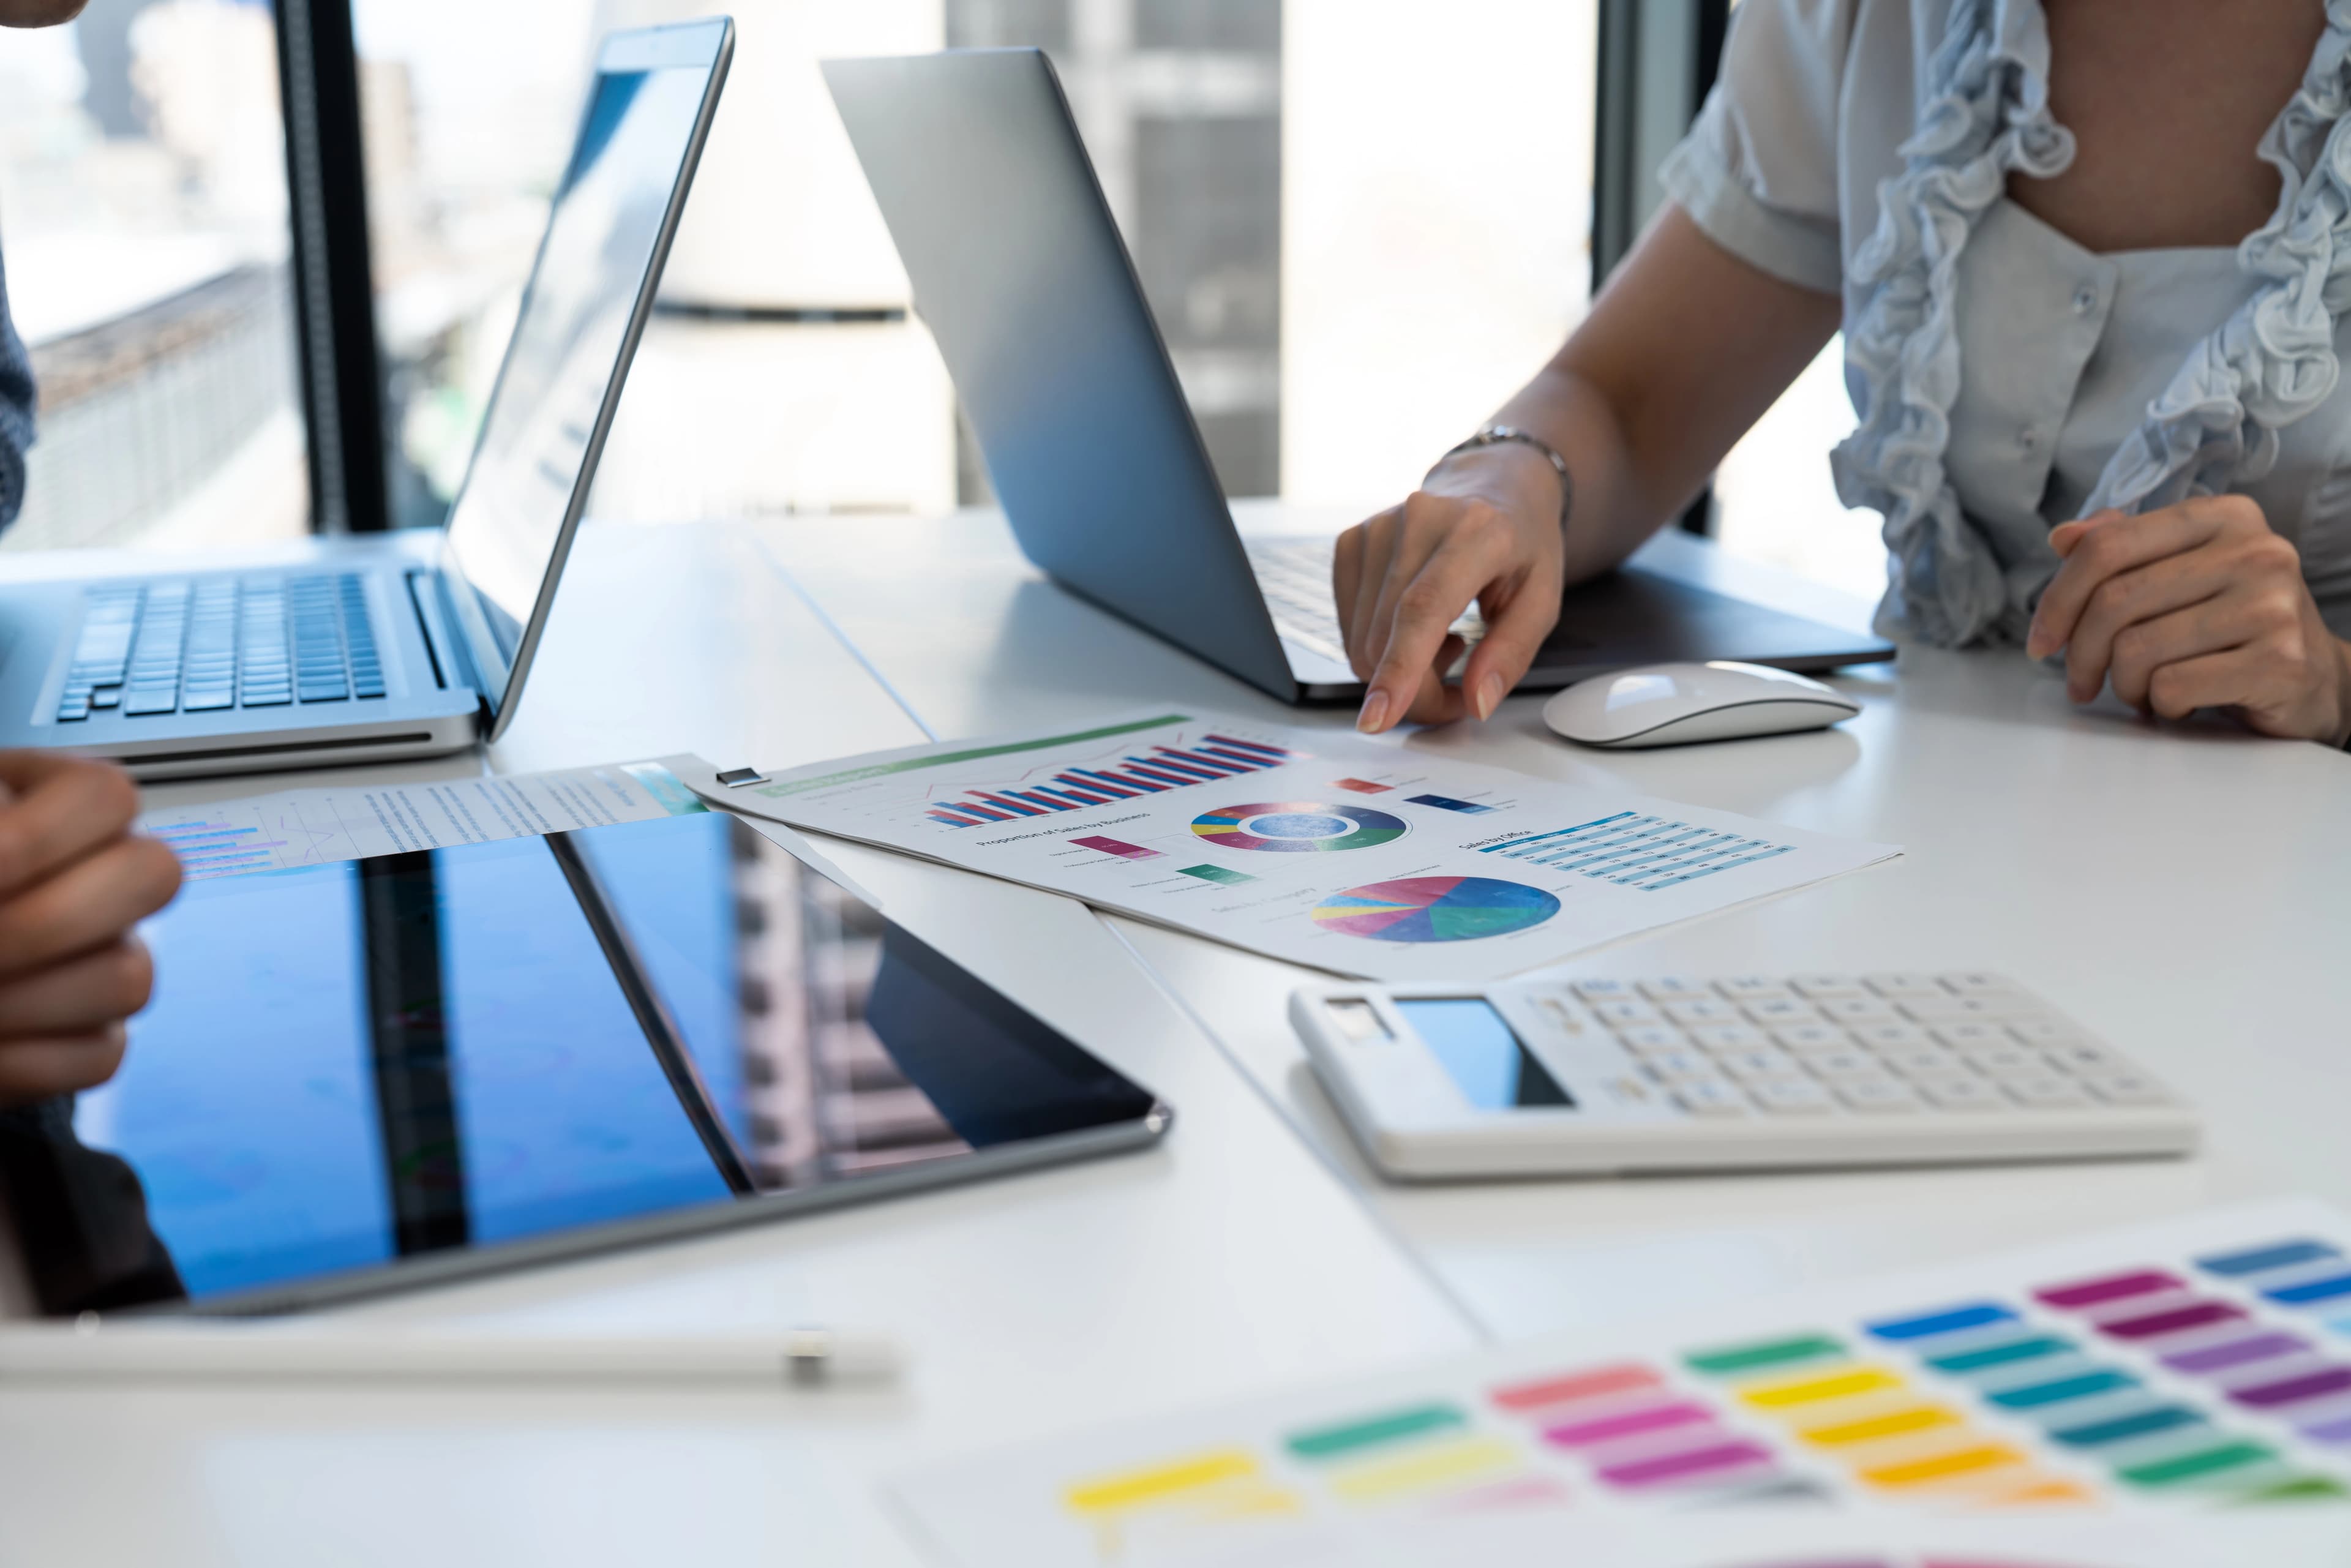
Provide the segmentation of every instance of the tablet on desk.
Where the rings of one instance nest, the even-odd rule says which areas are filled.
[[[179,1301],[201,1310],[277,1310],[1144,1145],[1171,1119],[1150,1094],[771,839],[726,814],[695,815],[193,884],[148,931],[160,980],[117,1079],[78,1102],[74,1126],[82,1145],[118,1155],[135,1171]]]

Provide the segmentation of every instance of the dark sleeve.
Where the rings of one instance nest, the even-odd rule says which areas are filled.
[[[0,267],[0,529],[14,522],[21,508],[26,488],[26,455],[35,437],[36,392],[28,352],[16,329],[8,311],[4,265]]]
[[[80,1145],[72,1126],[72,1102],[68,1097],[0,1111],[0,1180],[27,1274],[43,1313],[58,1316],[183,1299],[186,1293],[170,1256],[148,1222],[142,1187],[126,1162]]]

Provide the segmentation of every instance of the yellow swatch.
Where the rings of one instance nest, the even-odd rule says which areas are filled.
[[[1170,1464],[1119,1475],[1068,1489],[1064,1494],[1065,1504],[1077,1512],[1089,1513],[1124,1510],[1196,1490],[1216,1486],[1257,1474],[1257,1462],[1249,1452],[1237,1448],[1213,1450]]]
[[[1510,1444],[1495,1437],[1464,1437],[1390,1459],[1355,1467],[1332,1476],[1329,1484],[1334,1493],[1352,1501],[1364,1502],[1514,1466],[1518,1454]]]
[[[1857,1367],[1826,1375],[1815,1375],[1741,1389],[1740,1396],[1749,1403],[1761,1407],[1774,1408],[1842,1398],[1904,1386],[1902,1381],[1891,1373],[1876,1367]]]
[[[1873,1416],[1802,1429],[1798,1436],[1817,1446],[1836,1446],[1868,1442],[1959,1424],[1960,1416],[1942,1406],[1921,1405],[1898,1409]]]
[[[1952,1479],[2022,1461],[2022,1456],[2011,1448],[1997,1444],[1950,1450],[1938,1455],[1896,1464],[1861,1469],[1862,1479],[1881,1488],[1897,1489]]]

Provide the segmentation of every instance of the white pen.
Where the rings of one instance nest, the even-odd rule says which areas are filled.
[[[0,1326],[0,1383],[115,1380],[474,1381],[504,1379],[585,1383],[770,1382],[780,1387],[816,1387],[886,1382],[895,1376],[904,1358],[888,1340],[816,1328],[690,1334],[595,1334],[465,1331],[436,1328],[295,1328],[233,1323],[92,1324],[80,1322]]]

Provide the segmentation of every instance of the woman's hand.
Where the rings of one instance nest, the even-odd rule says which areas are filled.
[[[1484,719],[1523,674],[1557,619],[1563,579],[1561,477],[1541,455],[1520,443],[1502,443],[1447,456],[1405,501],[1350,529],[1338,538],[1333,558],[1333,591],[1350,664],[1369,686],[1357,727],[1374,734],[1406,718],[1424,723],[1449,722],[1469,710]],[[1441,677],[1461,653],[1462,641],[1448,629],[1475,599],[1488,631],[1471,654],[1458,689],[1446,687]]]
[[[2295,547],[2271,529],[2258,506],[2241,496],[2198,498],[2134,517],[2110,511],[2056,528],[2049,539],[2064,562],[2040,601],[2025,647],[2036,659],[2065,648],[2069,695],[2077,702],[2092,701],[2109,680],[2119,698],[2146,712],[2174,719],[2203,707],[2231,707],[2261,734],[2343,745],[2351,735],[2351,647],[2329,632],[2304,580]]]
[[[47,751],[0,752],[0,781],[12,796],[0,805],[0,1105],[93,1086],[111,1075],[120,1060],[125,1038],[122,1021],[146,1004],[152,987],[152,963],[131,928],[168,902],[181,883],[180,863],[164,845],[129,831],[138,809],[138,791],[120,768]]]

